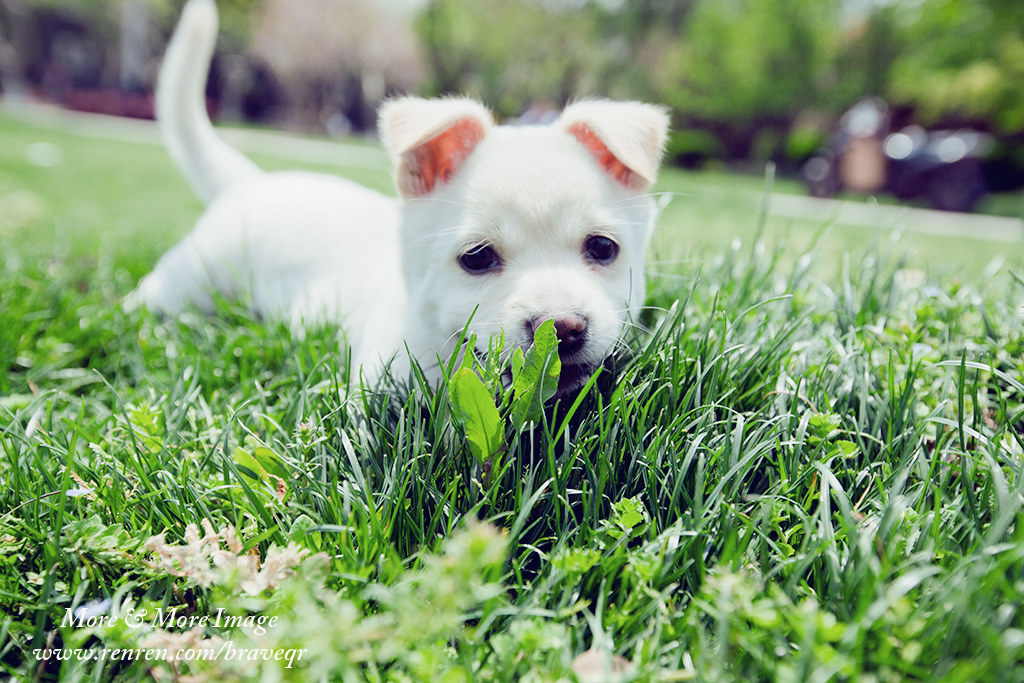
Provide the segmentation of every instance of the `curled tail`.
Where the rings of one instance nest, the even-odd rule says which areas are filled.
[[[261,173],[257,166],[218,137],[207,114],[205,99],[205,86],[217,35],[218,17],[214,0],[188,0],[161,65],[156,98],[157,119],[170,154],[197,195],[208,203],[229,186]]]

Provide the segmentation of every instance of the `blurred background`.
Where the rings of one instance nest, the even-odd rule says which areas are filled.
[[[329,135],[372,135],[376,106],[394,93],[467,94],[480,98],[506,120],[543,121],[567,101],[587,94],[659,102],[672,108],[673,132],[667,162],[684,168],[762,174],[767,161],[815,195],[882,193],[939,208],[1020,215],[1021,201],[982,203],[992,193],[1018,193],[1024,183],[1024,2],[1017,0],[369,0],[219,0],[221,33],[207,94],[215,119]],[[0,90],[5,99],[49,102],[68,109],[138,118],[152,118],[152,91],[162,52],[182,6],[181,0],[0,0]]]

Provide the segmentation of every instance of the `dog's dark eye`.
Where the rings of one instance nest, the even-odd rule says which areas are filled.
[[[479,245],[460,255],[458,260],[461,267],[467,272],[471,274],[482,274],[495,270],[501,266],[501,260],[496,251],[490,245]]]
[[[591,235],[585,240],[583,248],[583,253],[586,258],[591,261],[600,264],[605,265],[609,264],[615,260],[619,251],[618,243],[607,237],[599,235]]]

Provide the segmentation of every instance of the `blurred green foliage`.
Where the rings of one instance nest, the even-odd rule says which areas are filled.
[[[426,87],[436,93],[467,92],[485,100],[505,116],[517,115],[526,105],[537,101],[566,100],[581,92],[600,86],[598,82],[607,54],[600,39],[597,12],[558,12],[536,3],[501,0],[435,0],[424,9],[417,21],[417,28],[426,52],[430,71]]]
[[[417,27],[430,61],[429,93],[465,92],[495,104],[500,114],[513,115],[538,102],[557,106],[570,99],[595,93],[663,102],[673,107],[678,128],[702,128],[717,139],[689,138],[673,142],[677,156],[722,153],[728,157],[766,157],[806,149],[815,128],[823,136],[830,121],[861,96],[879,95],[931,125],[967,123],[983,126],[1010,140],[1024,132],[1024,4],[1016,0],[933,0],[855,3],[848,0],[644,0],[637,2],[547,0],[431,0],[421,12]]]
[[[121,15],[125,0],[0,0],[0,19],[8,12],[13,17],[26,16],[25,8],[36,10],[44,8],[56,9],[70,16],[76,16],[86,21],[92,30],[104,35],[111,41],[115,41],[118,34]],[[243,46],[248,40],[250,30],[249,18],[254,8],[260,4],[261,0],[216,0],[220,18],[221,39],[225,38],[235,46]],[[169,33],[182,9],[185,0],[131,0],[148,8],[158,25]]]
[[[408,1],[426,70],[419,90],[427,94],[458,93],[479,97],[506,119],[529,109],[554,110],[573,98],[594,95],[662,102],[672,107],[678,134],[668,146],[672,160],[690,165],[711,158],[798,161],[822,142],[840,114],[861,96],[880,95],[907,117],[929,126],[972,125],[988,129],[1001,139],[1000,154],[1024,165],[1024,4],[1019,0],[551,0],[427,0],[421,5]],[[124,0],[0,0],[0,40],[19,45],[16,34],[26,34],[27,9],[54,8],[82,19],[106,44],[115,45]],[[252,43],[253,19],[265,11],[267,0],[216,0],[221,14],[220,50],[241,54]],[[147,6],[160,37],[153,38],[155,51],[170,32],[185,0],[130,0]],[[367,75],[366,64],[338,64],[338,70],[356,69]],[[392,52],[413,39],[393,35]],[[293,12],[324,11],[295,1]],[[351,3],[337,2],[331,12],[352,12]]]
[[[1024,132],[1024,4],[1016,0],[927,0],[918,12],[908,12],[894,18],[902,23],[895,27],[907,48],[892,65],[890,91],[894,98],[914,104],[926,120],[935,121],[954,114],[983,119],[991,123],[1000,133]]]

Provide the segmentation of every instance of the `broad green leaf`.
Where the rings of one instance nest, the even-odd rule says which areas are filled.
[[[521,429],[531,421],[535,422],[541,420],[544,404],[556,394],[561,365],[557,350],[557,339],[553,320],[547,320],[538,327],[534,335],[534,342],[525,354],[520,364],[513,354],[513,391],[512,418],[515,425]],[[520,366],[517,373],[516,365]]]
[[[838,429],[841,425],[842,421],[840,416],[833,413],[816,413],[810,417],[808,424],[808,442],[812,445],[816,445],[825,440],[834,438],[838,433]]]
[[[480,462],[484,462],[501,450],[503,443],[503,424],[491,394],[481,379],[471,369],[463,368],[454,375],[449,388],[451,402],[457,417],[462,424],[472,453]]]
[[[286,466],[278,454],[266,446],[256,446],[251,453],[252,456],[266,472],[287,481],[290,477]]]
[[[8,394],[10,395],[0,396],[0,408],[14,412],[27,408],[31,403],[34,398],[31,394]]]
[[[477,361],[473,351],[476,346],[476,335],[470,334],[467,338],[464,344],[464,349],[459,367],[455,374],[463,370],[472,369]]]
[[[148,405],[128,407],[128,414],[132,429],[138,443],[151,453],[156,453],[163,449],[163,442],[160,436],[162,430],[159,423],[162,416]]]
[[[601,556],[601,552],[595,549],[587,548],[575,548],[571,549],[565,549],[557,553],[552,559],[552,566],[556,569],[565,573],[578,575],[587,572],[600,561]]]
[[[856,456],[860,451],[859,447],[853,442],[846,440],[839,440],[834,443],[835,447],[829,455],[839,455],[845,458],[850,458]]]
[[[513,378],[517,378],[521,373],[525,360],[524,352],[518,346],[513,353],[511,359],[511,369]]]
[[[264,479],[266,476],[266,472],[263,467],[255,457],[246,450],[237,446],[233,453],[233,459],[240,467],[241,472],[252,479]]]
[[[647,520],[647,512],[645,507],[638,497],[623,499],[613,504],[613,511],[612,520],[614,524],[624,531],[628,531]]]
[[[308,535],[314,544],[319,548],[322,540],[322,534],[318,531],[312,531],[318,527],[311,517],[305,513],[293,520],[289,535],[290,539],[295,540],[301,539]]]

